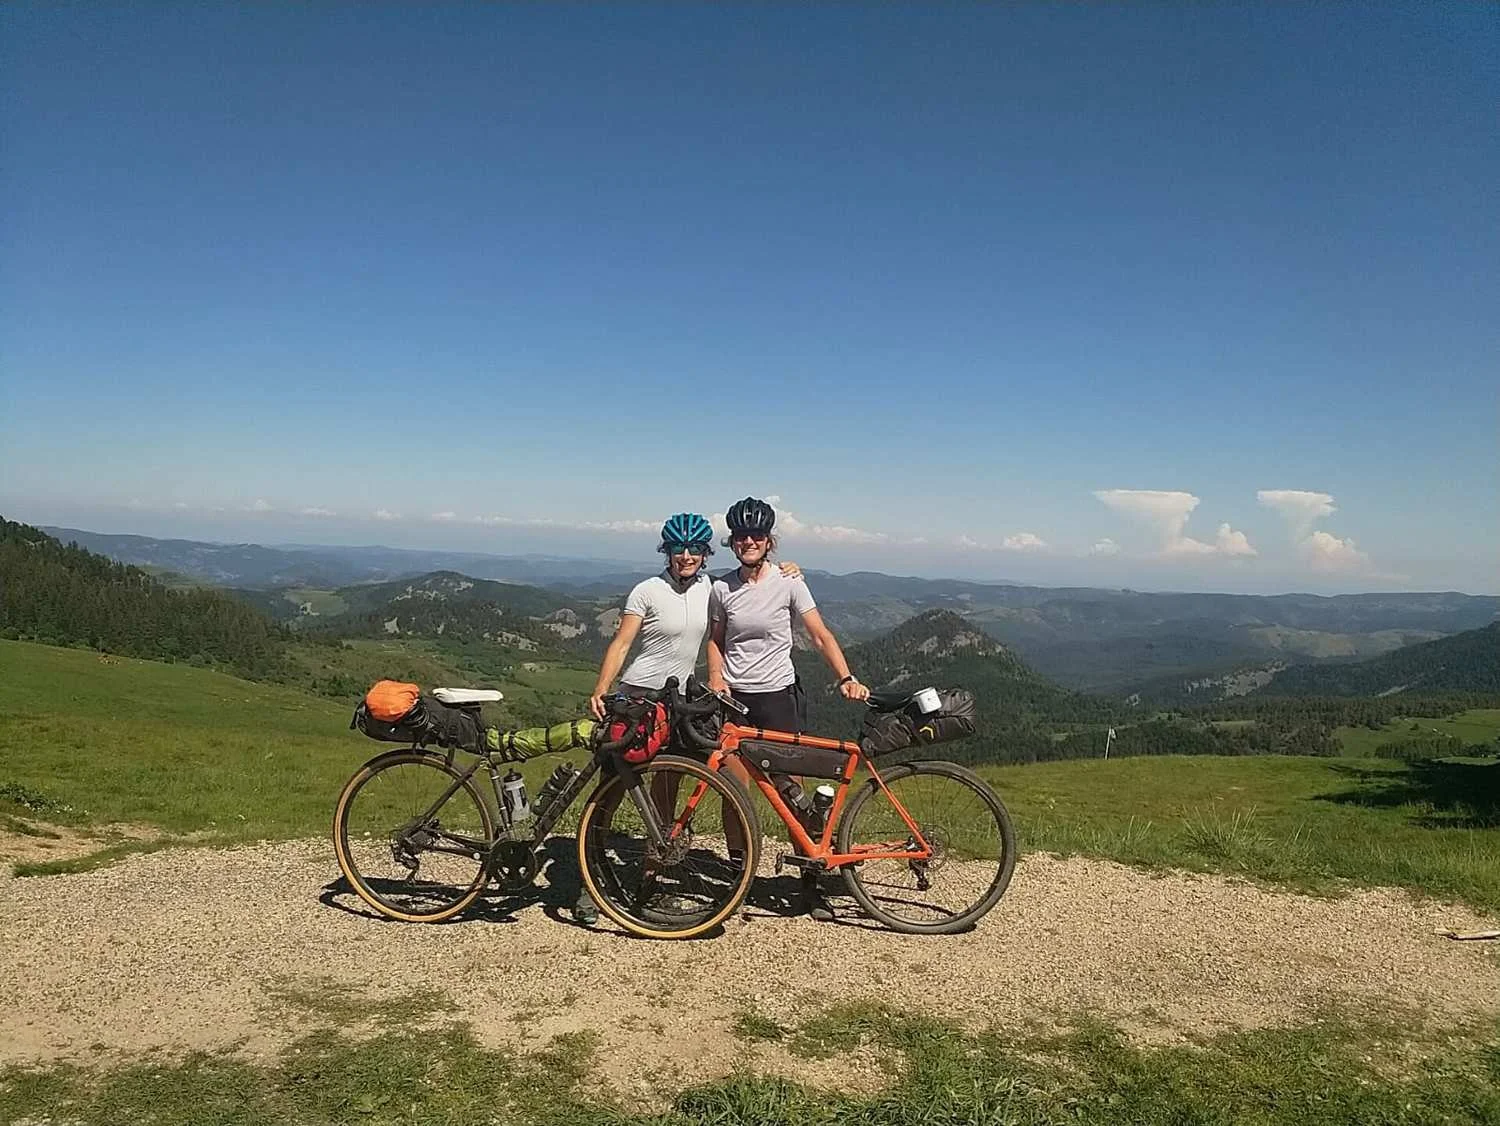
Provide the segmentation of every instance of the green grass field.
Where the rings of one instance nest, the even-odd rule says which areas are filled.
[[[288,838],[328,833],[336,794],[361,762],[388,747],[347,729],[355,698],[342,703],[283,687],[250,682],[206,670],[123,658],[105,664],[92,652],[0,640],[0,814],[44,813],[49,820],[73,824],[143,823],[171,834],[203,833],[221,841]],[[44,811],[3,799],[11,786],[43,798]],[[522,768],[534,789],[556,764],[549,757]],[[506,723],[504,704],[491,719]]]
[[[1024,849],[1104,857],[1138,864],[1226,872],[1313,890],[1336,889],[1342,882],[1402,886],[1500,911],[1500,763],[1437,762],[1408,764],[1373,759],[1167,757],[1094,760],[980,768],[1006,798]],[[57,822],[146,824],[175,835],[200,832],[219,842],[326,834],[336,793],[358,764],[386,747],[347,729],[352,705],[189,667],[123,659],[107,665],[90,652],[0,641],[0,815],[40,813]],[[554,706],[576,702],[579,715],[593,674],[583,669],[542,667],[517,671],[507,690],[530,693]],[[372,641],[351,651],[376,669],[395,661]],[[556,763],[548,755],[523,768],[533,790]],[[6,792],[40,795],[46,811],[2,801]]]
[[[294,606],[307,605],[313,615],[324,617],[334,616],[345,612],[348,608],[346,601],[335,591],[310,588],[292,588],[282,592],[285,599]]]
[[[346,640],[334,645],[303,643],[292,646],[289,654],[297,670],[296,682],[324,695],[355,701],[372,682],[386,678],[410,681],[429,687],[441,685],[497,688],[505,693],[505,702],[490,719],[512,727],[557,722],[579,715],[578,707],[592,689],[597,669],[576,663],[541,660],[525,652],[488,647],[452,647],[429,641],[395,638]]]
[[[1493,744],[1500,735],[1500,709],[1473,709],[1451,718],[1413,718],[1396,720],[1376,730],[1364,727],[1338,727],[1335,734],[1347,756],[1374,756],[1378,745],[1396,740],[1437,736],[1448,736],[1469,744]]]

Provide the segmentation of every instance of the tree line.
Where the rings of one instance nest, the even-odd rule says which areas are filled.
[[[80,645],[121,655],[215,667],[254,679],[276,679],[286,674],[288,633],[245,604],[220,591],[209,589],[171,590],[137,567],[121,564],[72,544],[66,546],[34,527],[0,518],[0,637],[61,645]]]

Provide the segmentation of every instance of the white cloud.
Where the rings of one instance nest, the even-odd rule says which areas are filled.
[[[1302,548],[1308,559],[1312,569],[1323,572],[1363,572],[1371,569],[1371,559],[1366,553],[1358,549],[1353,539],[1340,538],[1322,530],[1314,532],[1302,542]]]
[[[435,522],[452,522],[457,520],[457,514],[452,511],[442,511],[444,512],[435,513],[431,515],[430,519]]]
[[[967,549],[975,549],[983,547],[980,543],[967,535],[962,534],[955,539],[956,546]]]
[[[1047,545],[1043,539],[1031,532],[1022,532],[1005,537],[1001,545],[1003,549],[1013,551],[1036,550],[1046,549]]]
[[[1259,490],[1256,495],[1260,504],[1278,511],[1291,523],[1296,540],[1306,539],[1317,521],[1334,513],[1337,509],[1330,494],[1314,491],[1277,489],[1273,490]]]
[[[246,511],[261,513],[273,511],[273,506],[263,499],[258,498],[246,507]]]
[[[875,544],[891,542],[887,533],[871,531],[841,524],[810,523],[802,520],[788,509],[780,506],[781,497],[773,495],[763,498],[776,508],[776,522],[775,529],[778,535],[789,540],[808,540],[824,543],[847,544]],[[718,520],[723,518],[717,513]]]
[[[656,521],[631,519],[600,522],[586,522],[568,526],[585,530],[635,534],[651,532],[659,532],[664,521]],[[542,523],[552,524],[551,520]]]
[[[1221,555],[1232,557],[1253,557],[1258,554],[1243,532],[1233,530],[1226,521],[1220,525],[1217,531],[1215,549]]]
[[[1360,573],[1372,577],[1401,578],[1401,576],[1382,576],[1376,571],[1369,555],[1358,549],[1353,538],[1342,538],[1326,531],[1313,529],[1318,521],[1338,511],[1331,494],[1314,490],[1258,490],[1257,499],[1263,505],[1277,510],[1287,519],[1296,547],[1312,570],[1320,572]]]
[[[1093,556],[1112,556],[1119,553],[1120,547],[1113,539],[1106,537],[1094,543],[1089,550],[1089,554]]]
[[[187,510],[190,506],[185,502],[178,501],[174,503],[172,506],[174,510],[182,511]]]
[[[374,519],[384,521],[392,521],[400,519],[400,514],[391,512],[383,508],[374,511],[372,515]]]
[[[1214,543],[1206,543],[1187,535],[1184,528],[1201,499],[1190,492],[1179,491],[1112,489],[1094,491],[1095,497],[1114,510],[1151,528],[1158,540],[1160,554],[1165,557],[1196,556],[1249,557],[1257,554],[1244,533],[1233,530],[1227,523],[1221,524]],[[1115,545],[1114,550],[1102,552],[1091,551],[1092,554],[1116,554],[1119,548]]]
[[[299,514],[304,516],[326,518],[333,517],[337,515],[335,511],[321,506],[310,506],[299,509]]]
[[[584,521],[578,522],[562,521],[546,518],[518,518],[495,514],[460,518],[451,511],[434,515],[431,519],[446,522],[460,519],[464,522],[487,526],[528,527],[583,531],[600,531],[635,534],[658,531],[662,522],[638,519],[607,521]]]

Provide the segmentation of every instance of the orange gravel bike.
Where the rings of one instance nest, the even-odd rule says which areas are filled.
[[[691,938],[720,924],[740,907],[758,869],[762,844],[755,806],[725,763],[736,759],[787,829],[794,851],[776,857],[775,870],[789,864],[808,871],[841,873],[848,892],[870,917],[893,930],[918,934],[950,934],[970,928],[998,902],[1010,882],[1016,858],[1015,832],[1000,796],[974,772],[951,761],[905,761],[881,771],[857,742],[741,726],[726,717],[746,714],[734,699],[710,693],[685,701],[671,679],[660,695],[672,718],[676,746],[706,753],[706,762],[677,754],[662,755],[639,767],[618,771],[595,792],[581,812],[578,829],[579,860],[585,884],[604,914],[631,933],[656,938]],[[807,813],[789,805],[777,786],[788,775],[832,779]],[[869,704],[878,711],[897,711],[910,705],[912,695],[876,693]],[[869,778],[850,795],[861,767]]]

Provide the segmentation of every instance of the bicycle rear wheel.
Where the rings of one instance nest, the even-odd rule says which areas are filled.
[[[732,779],[690,758],[661,754],[634,771],[669,840],[664,847],[652,844],[641,812],[627,789],[627,778],[618,774],[604,781],[583,806],[578,827],[579,862],[585,886],[601,910],[618,925],[641,937],[683,939],[703,934],[731,915],[747,894],[755,874],[760,848],[760,832],[754,809],[741,787]],[[730,837],[744,843],[742,854],[730,855]]]
[[[350,780],[339,798],[335,815],[334,840],[339,867],[357,895],[382,915],[404,921],[436,922],[451,917],[471,904],[483,891],[488,878],[488,849],[495,836],[492,816],[476,787],[442,757],[414,750],[381,755],[365,764]]]
[[[920,761],[897,766],[882,776],[890,794],[917,825],[934,854],[927,860],[881,859],[843,866],[842,871],[849,893],[871,917],[896,931],[920,934],[949,934],[968,929],[995,905],[1009,885],[1016,858],[1015,833],[1008,813],[996,792],[974,772],[950,762]],[[862,845],[885,844],[890,851],[917,847],[916,839],[897,809],[872,778],[851,800],[839,822],[836,849],[847,854]]]

